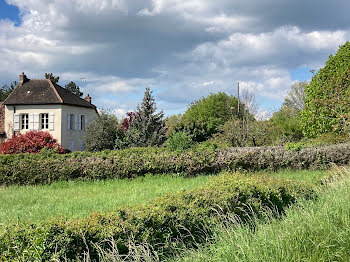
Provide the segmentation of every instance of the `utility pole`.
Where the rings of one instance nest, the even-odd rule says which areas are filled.
[[[240,107],[240,103],[239,88],[239,81],[237,84],[237,91],[238,105],[237,113],[239,116]]]

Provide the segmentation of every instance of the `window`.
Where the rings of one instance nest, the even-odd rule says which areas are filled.
[[[70,114],[70,124],[69,129],[71,130],[75,130],[75,115],[74,114]]]
[[[49,114],[47,113],[42,113],[44,114],[40,114],[41,118],[41,129],[48,129],[49,127]]]
[[[21,114],[21,129],[29,129],[29,115],[27,114]]]
[[[85,130],[85,115],[81,115],[80,118],[80,130]]]

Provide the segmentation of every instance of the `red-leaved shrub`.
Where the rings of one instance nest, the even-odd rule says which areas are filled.
[[[30,153],[39,153],[43,148],[50,149],[54,149],[61,154],[66,153],[65,149],[62,148],[55,138],[54,139],[50,133],[41,131],[31,131],[24,134],[18,134],[5,141],[0,144],[0,154],[7,154]]]

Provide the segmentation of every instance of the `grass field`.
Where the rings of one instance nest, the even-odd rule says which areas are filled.
[[[13,186],[0,188],[0,223],[4,224],[9,223],[20,223],[24,221],[29,221],[34,222],[41,221],[53,216],[64,217],[70,219],[81,217],[86,217],[91,211],[109,211],[114,209],[118,206],[132,205],[147,202],[154,199],[163,194],[173,192],[190,189],[201,186],[207,182],[210,176],[200,176],[192,178],[187,178],[171,175],[159,175],[142,177],[130,180],[119,180],[121,179],[102,181],[79,181],[57,182],[50,185],[26,186]],[[285,170],[277,173],[268,173],[268,174],[285,178],[300,180],[314,181],[326,175],[327,171],[297,171]]]
[[[185,262],[202,262],[206,261],[210,262],[237,261],[259,261],[263,262],[278,261],[308,261],[312,262],[329,261],[350,261],[350,179],[348,177],[333,184],[331,188],[322,193],[317,202],[307,201],[302,202],[298,205],[288,210],[286,216],[279,220],[271,219],[269,223],[258,223],[254,232],[248,227],[240,226],[229,229],[219,229],[215,239],[215,244],[203,248],[197,251],[190,252],[184,255],[185,256],[177,261]]]
[[[115,209],[118,206],[129,205],[133,205],[137,203],[145,203],[161,195],[166,193],[190,189],[204,184],[211,176],[200,176],[192,178],[187,178],[171,175],[159,175],[142,177],[130,180],[121,180],[121,179],[102,181],[79,181],[57,182],[50,185],[32,186],[13,186],[0,188],[0,223],[13,223],[20,222],[25,220],[33,222],[40,221],[53,216],[61,216],[67,218],[85,217],[92,211],[106,211]]]

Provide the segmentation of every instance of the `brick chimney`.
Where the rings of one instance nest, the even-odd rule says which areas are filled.
[[[24,73],[23,71],[22,74],[19,75],[19,85],[23,85],[25,83],[29,81],[29,80]]]
[[[85,100],[91,104],[91,96],[90,98],[89,93],[85,98]]]

